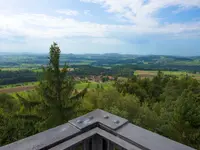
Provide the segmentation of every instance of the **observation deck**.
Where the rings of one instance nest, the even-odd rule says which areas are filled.
[[[109,113],[99,109],[98,109],[85,115],[69,121],[68,123],[59,126],[37,134],[21,140],[2,147],[0,147],[0,150],[62,150],[195,150],[192,148],[184,145],[169,139],[147,130],[130,123],[125,119],[115,115]]]

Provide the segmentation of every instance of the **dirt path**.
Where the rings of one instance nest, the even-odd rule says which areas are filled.
[[[0,89],[0,93],[10,93],[21,92],[31,90],[35,88],[35,86],[21,86],[17,87],[11,88],[6,88]]]

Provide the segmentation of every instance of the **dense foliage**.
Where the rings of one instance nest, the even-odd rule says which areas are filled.
[[[1,71],[0,69],[0,85],[6,85],[20,83],[26,82],[30,82],[37,81],[37,73],[33,72],[29,70],[25,70],[11,71]]]
[[[135,77],[132,78],[127,81],[118,81],[115,85],[118,91],[124,95],[129,94],[134,95],[139,98],[140,105],[144,108],[146,107],[147,112],[143,111],[141,122],[138,123],[134,121],[133,122],[141,126],[152,130],[158,133],[183,143],[200,149],[200,102],[200,84],[198,81],[187,76],[183,77],[169,76],[164,75],[159,71],[156,77],[151,80],[147,79],[142,79]],[[146,119],[150,121],[145,122]]]
[[[135,55],[127,54],[129,55],[116,54],[113,53],[109,54],[84,54],[80,55],[76,54],[62,54],[60,57],[60,65],[62,66],[64,65],[66,61],[70,63],[71,66],[84,65],[103,67],[112,67],[118,65],[122,65],[125,67],[128,65],[132,65],[132,68],[136,70],[136,69],[141,70],[154,70],[158,69],[163,70],[170,70],[191,71],[195,71],[200,72],[200,57],[187,57],[169,56],[149,55],[145,56]],[[41,65],[46,65],[48,62],[48,55],[46,54],[13,54],[0,53],[0,67],[2,68],[31,69],[37,69],[41,67]]]
[[[77,65],[75,66],[71,66],[69,67],[73,67],[73,71],[68,72],[68,76],[74,77],[77,76],[81,78],[87,77],[90,76],[100,76],[98,75],[105,76],[121,76],[125,77],[132,76],[134,72],[134,69],[129,67],[123,66],[116,66],[109,69],[87,65]],[[37,79],[40,79],[44,72],[43,73],[41,69],[40,70],[39,72],[31,70],[21,70],[9,71],[11,70],[5,71],[6,70],[2,71],[0,69],[0,89],[1,87],[1,86],[13,84],[21,84],[25,82],[34,82],[39,80]],[[64,68],[66,66],[64,65],[60,68]]]
[[[129,78],[116,78],[115,82],[112,87],[106,88],[100,85],[95,89],[87,90],[87,86],[83,91],[74,90],[74,82],[67,70],[67,65],[60,69],[59,68],[60,49],[55,42],[50,49],[49,64],[43,68],[43,78],[35,91],[28,92],[24,94],[18,94],[13,96],[5,94],[0,94],[0,145],[4,145],[53,127],[66,122],[70,119],[84,114],[98,108],[103,109],[107,111],[126,118],[133,123],[152,131],[195,148],[200,149],[200,83],[196,80],[188,76],[181,77],[164,75],[160,70],[157,75],[151,79],[134,76],[129,75]]]

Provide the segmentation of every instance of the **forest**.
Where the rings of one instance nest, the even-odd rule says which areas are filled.
[[[59,47],[56,43],[53,43],[50,48],[49,53],[49,59],[45,61],[46,65],[43,65],[40,74],[39,83],[36,88],[37,89],[25,93],[7,94],[0,94],[0,144],[1,146],[18,140],[65,123],[69,120],[82,115],[95,109],[99,108],[122,117],[126,118],[132,123],[152,131],[176,141],[200,150],[200,82],[196,79],[189,76],[187,74],[183,76],[167,75],[161,71],[157,71],[157,75],[151,78],[141,78],[133,74],[134,68],[129,65],[129,69],[126,69],[119,67],[115,70],[111,72],[104,68],[99,71],[92,68],[93,71],[88,71],[86,66],[82,68],[80,66],[76,71],[81,71],[89,74],[106,72],[116,76],[111,86],[106,88],[100,83],[95,89],[89,89],[89,83],[81,90],[75,90],[75,81],[73,77],[73,73],[69,71],[69,67],[61,62],[61,51]],[[35,81],[35,73],[34,75],[28,71],[24,71],[23,74],[30,74],[30,79]],[[127,78],[116,78],[119,76],[123,76],[122,72],[128,72],[124,75]],[[10,74],[14,79],[22,76],[18,76],[15,74]],[[6,78],[7,76],[1,74],[1,78]]]

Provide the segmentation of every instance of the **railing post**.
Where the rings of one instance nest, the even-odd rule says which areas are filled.
[[[92,150],[103,150],[102,147],[102,138],[100,136],[96,135],[92,138]]]
[[[107,150],[113,150],[114,149],[113,142],[112,144],[109,140],[108,142],[108,146]]]
[[[85,141],[84,139],[83,146],[83,150],[89,150],[89,140],[87,138]]]

